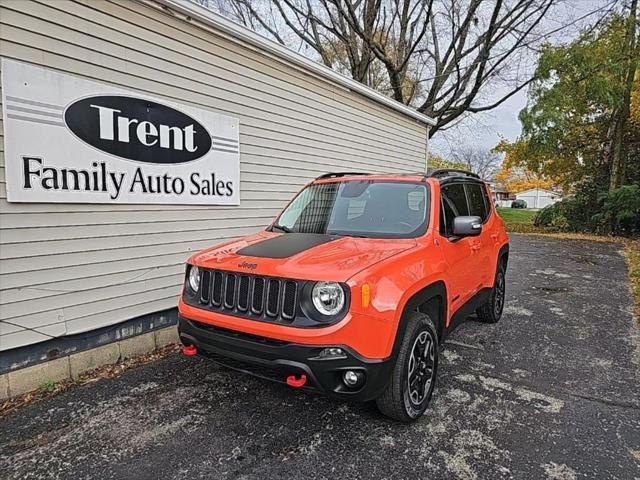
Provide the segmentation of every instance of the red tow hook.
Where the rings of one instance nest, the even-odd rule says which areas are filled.
[[[186,356],[195,356],[197,353],[197,347],[194,345],[187,345],[189,346],[184,346],[182,349],[182,353]]]
[[[307,378],[305,374],[302,374],[298,379],[295,375],[291,375],[287,377],[286,381],[288,385],[296,388],[300,388],[306,384]]]

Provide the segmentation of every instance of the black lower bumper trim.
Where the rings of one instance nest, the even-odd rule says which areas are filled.
[[[367,401],[378,397],[384,391],[391,374],[392,360],[374,360],[362,358],[344,345],[328,345],[316,346],[293,343],[221,328],[180,317],[178,327],[181,342],[186,345],[195,345],[198,349],[199,354],[227,367],[260,377],[285,383],[287,376],[306,374],[307,382],[304,388],[316,390],[336,398],[358,401]],[[355,388],[348,388],[342,380],[345,370],[354,370],[364,375],[364,381]],[[345,353],[344,358],[334,359],[318,359],[319,352],[328,347],[340,347]]]

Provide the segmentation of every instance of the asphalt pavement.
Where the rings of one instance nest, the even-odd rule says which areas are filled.
[[[206,361],[175,355],[129,371],[117,378],[102,380],[27,406],[0,420],[0,479],[48,478],[277,479],[301,478],[490,479],[558,479],[599,478],[640,479],[640,332],[633,313],[624,260],[614,244],[513,235],[504,318],[496,325],[486,325],[470,319],[448,338],[433,399],[427,414],[415,424],[401,426],[382,417],[372,404],[345,404],[224,369]]]

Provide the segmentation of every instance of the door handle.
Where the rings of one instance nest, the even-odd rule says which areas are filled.
[[[491,237],[493,241],[497,243],[499,235],[497,234],[491,234]]]
[[[481,244],[479,243],[473,243],[471,246],[472,251],[479,251],[481,247]]]

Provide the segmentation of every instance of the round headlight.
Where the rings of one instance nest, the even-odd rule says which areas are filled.
[[[193,292],[197,292],[199,287],[200,281],[200,273],[198,267],[194,266],[192,266],[189,271],[188,280],[189,287],[191,288]]]
[[[317,282],[313,288],[312,293],[312,298],[313,304],[317,311],[323,315],[330,316],[338,314],[344,306],[345,302],[345,294],[343,289],[340,284],[333,282]]]

